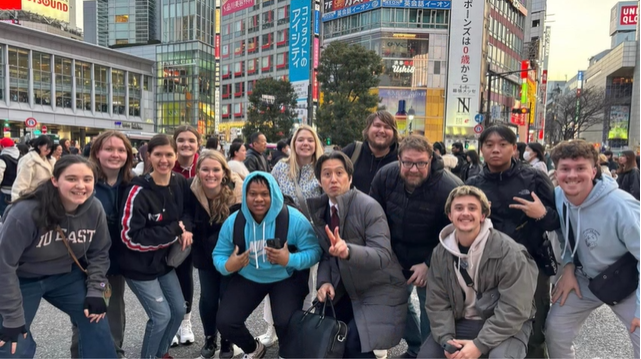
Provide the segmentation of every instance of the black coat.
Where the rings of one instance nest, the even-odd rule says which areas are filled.
[[[270,167],[267,162],[267,161],[263,155],[258,152],[251,147],[247,149],[246,158],[244,161],[244,163],[249,172],[259,171],[270,172]]]
[[[640,177],[638,168],[634,168],[626,172],[619,174],[617,178],[617,183],[619,184],[619,188],[631,194],[638,200],[640,199]]]
[[[462,181],[464,182],[471,178],[480,174],[482,170],[481,165],[466,164],[463,169],[461,176]]]
[[[285,158],[289,157],[284,153],[281,151],[277,150],[272,152],[272,157],[271,164],[272,168],[276,166],[277,163],[284,158]]]
[[[556,211],[554,195],[554,187],[547,175],[539,170],[512,160],[512,165],[509,170],[499,173],[492,173],[486,164],[480,174],[467,180],[466,184],[480,188],[486,195],[491,204],[491,218],[494,228],[506,234],[527,248],[530,254],[536,259],[536,252],[544,241],[544,235],[546,231],[553,231],[560,227],[559,217]],[[544,218],[539,221],[528,217],[522,210],[508,208],[510,204],[518,204],[512,197],[519,197],[533,202],[532,191],[536,194],[546,208],[547,212]]]
[[[364,193],[369,193],[371,184],[377,172],[384,166],[390,163],[397,161],[398,153],[397,155],[398,144],[394,143],[387,155],[379,158],[375,157],[371,150],[367,141],[364,141],[362,145],[362,150],[358,159],[354,166],[354,173],[352,181],[354,187]],[[355,149],[355,143],[352,143],[341,150],[349,157],[351,157]]]
[[[435,155],[432,159],[431,168],[427,180],[410,194],[406,191],[404,182],[400,175],[400,168],[398,163],[388,164],[377,173],[372,184],[370,194],[381,206],[385,212],[390,229],[392,247],[403,269],[404,274],[408,279],[411,274],[410,267],[416,264],[423,263],[429,264],[433,250],[439,243],[439,232],[450,223],[444,210],[446,201],[451,190],[463,184],[459,178],[443,169],[443,162],[440,156]]]

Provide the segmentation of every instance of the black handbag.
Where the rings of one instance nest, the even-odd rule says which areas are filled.
[[[542,273],[549,277],[551,277],[557,274],[559,264],[556,260],[555,254],[551,243],[546,234],[544,235],[545,239],[541,246],[536,250],[534,257],[536,263]]]
[[[322,308],[320,314],[316,313],[312,313],[313,308],[321,308],[321,303],[316,302],[306,311],[301,310],[294,313],[290,319],[288,326],[288,335],[287,341],[280,347],[279,356],[283,358],[343,358],[348,330],[347,325],[343,322],[336,319],[333,303],[329,299],[322,303]],[[325,312],[328,301],[335,318],[329,318],[325,316]]]
[[[588,287],[595,297],[604,303],[612,306],[617,304],[635,292],[638,287],[639,281],[639,272],[637,268],[638,261],[629,251],[615,262],[595,277],[590,279]],[[573,251],[576,245],[576,241],[571,223],[570,222],[568,231],[569,243],[571,247],[570,250]],[[582,268],[582,265],[578,257],[578,253],[575,253],[574,258],[575,267]],[[563,211],[563,221],[567,216],[567,205],[564,204]]]

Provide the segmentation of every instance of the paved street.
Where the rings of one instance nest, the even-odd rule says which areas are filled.
[[[627,334],[619,321],[607,307],[602,307],[590,316],[580,334],[577,347],[577,358],[583,359],[610,358],[632,358],[632,351]],[[32,327],[34,337],[38,344],[37,358],[60,358],[69,357],[69,348],[71,333],[69,319],[62,313],[43,301]],[[135,358],[139,354],[147,318],[137,299],[130,290],[126,292],[127,305],[127,327],[125,343],[125,349],[129,358]],[[170,349],[170,353],[176,358],[198,358],[203,339],[202,329],[197,312],[197,305],[192,320],[197,342],[193,345]],[[261,334],[266,330],[266,325],[262,319],[262,304],[248,320],[251,332],[257,335]],[[404,353],[406,344],[402,343],[390,351],[390,358]],[[277,358],[277,351],[275,347],[268,351],[267,358]],[[196,298],[198,298],[199,284],[196,283]]]

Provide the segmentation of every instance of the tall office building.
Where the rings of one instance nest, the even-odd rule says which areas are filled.
[[[83,2],[83,40],[89,43],[105,47],[108,46],[108,0],[87,0]]]
[[[156,43],[160,40],[158,17],[157,13],[159,0],[109,0],[107,4],[108,30],[108,47],[114,47],[120,45],[139,45]]]

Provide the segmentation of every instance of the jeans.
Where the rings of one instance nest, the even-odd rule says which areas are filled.
[[[229,278],[222,275],[216,270],[205,270],[199,269],[198,271],[201,288],[199,303],[199,311],[204,330],[205,337],[216,337],[217,333],[217,329],[216,325],[217,319],[217,314],[220,302],[228,282],[229,282]]]
[[[404,338],[408,346],[407,352],[413,356],[417,355],[422,345],[430,334],[431,330],[429,320],[427,316],[425,304],[426,296],[426,287],[416,287],[417,294],[419,299],[420,311],[420,318],[411,300],[411,295],[415,285],[408,285],[408,313],[406,322]]]
[[[114,347],[119,358],[124,358],[125,354],[123,347],[126,320],[124,295],[125,289],[125,278],[119,275],[117,276],[108,276],[107,278],[112,289],[112,295],[109,301],[109,305],[107,309],[106,318],[108,321],[111,333],[114,343]],[[72,324],[71,358],[79,358],[78,347],[78,327]]]
[[[108,321],[104,319],[98,322],[91,323],[84,313],[84,303],[86,295],[86,275],[74,265],[72,271],[68,273],[41,277],[36,279],[19,278],[22,302],[28,334],[26,340],[21,334],[18,338],[16,354],[11,355],[11,345],[0,346],[0,358],[33,358],[36,352],[36,343],[29,330],[38,309],[41,299],[44,299],[52,305],[70,316],[72,323],[79,328],[78,352],[81,358],[117,358],[109,327]],[[0,326],[3,320],[0,316]]]
[[[179,328],[182,320],[185,314],[185,302],[174,269],[165,275],[149,281],[141,281],[129,279],[126,280],[132,292],[136,295],[149,318],[147,323],[140,357],[146,359],[160,358],[167,354],[172,340]]]

